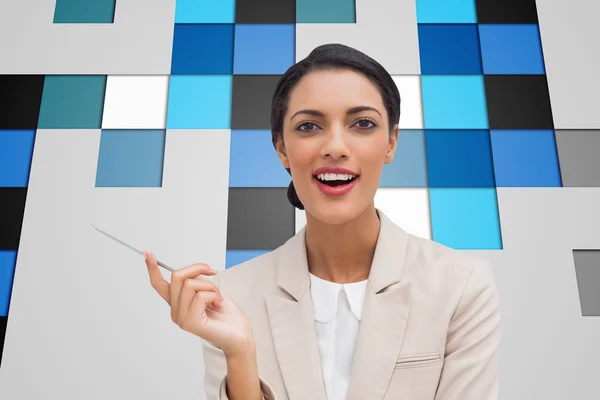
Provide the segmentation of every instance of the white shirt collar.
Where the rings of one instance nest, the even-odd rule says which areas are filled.
[[[334,319],[337,314],[338,306],[338,300],[340,291],[344,290],[353,315],[360,321],[361,319],[365,292],[368,279],[360,282],[342,284],[324,280],[310,273],[311,285],[311,290],[314,312],[314,317],[316,321],[324,323],[328,322]]]

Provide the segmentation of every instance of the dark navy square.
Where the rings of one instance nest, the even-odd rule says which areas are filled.
[[[546,75],[484,75],[485,88],[489,123],[489,129],[554,129],[553,118]]]
[[[495,187],[495,183],[489,130],[426,130],[426,142],[428,177],[430,187],[454,187],[458,188],[479,187]]]
[[[233,74],[234,24],[175,24],[171,74]]]
[[[482,70],[478,30],[477,24],[418,24],[421,70],[421,75],[432,74],[481,74]]]

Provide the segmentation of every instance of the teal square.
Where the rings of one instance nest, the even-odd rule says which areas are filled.
[[[95,0],[91,1],[79,0],[57,0],[56,5],[53,23],[113,23],[115,10],[116,0]]]
[[[433,240],[439,243],[458,250],[497,250],[502,249],[502,242],[496,191],[496,188],[431,188],[430,193],[431,220]]]
[[[0,250],[0,316],[5,318],[8,314],[13,282],[17,256],[17,251],[11,250]]]
[[[417,23],[477,23],[477,18],[475,0],[416,0],[417,18]]]
[[[96,178],[96,187],[162,187],[162,181],[166,130],[102,130]]]
[[[106,84],[106,76],[90,76],[82,75],[78,76],[58,75],[46,76],[43,89],[38,128],[43,129],[100,129],[101,125]]]
[[[235,0],[177,0],[176,4],[175,23],[207,23],[211,24],[220,23],[235,23]]]
[[[356,13],[355,0],[330,0],[326,1],[318,0],[296,0],[296,23],[356,23]]]
[[[171,75],[170,80],[167,119],[167,129],[229,129],[231,125],[232,75],[181,75],[175,76]]]
[[[423,103],[424,123],[426,129],[488,129],[488,119],[486,99],[483,76],[479,75],[456,75],[450,76],[426,75],[421,77]]]

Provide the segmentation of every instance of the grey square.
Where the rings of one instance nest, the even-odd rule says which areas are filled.
[[[573,255],[574,259],[582,313],[583,316],[600,316],[600,250],[573,250]]]
[[[276,86],[280,78],[280,75],[234,75],[233,80],[232,111],[232,129],[270,129],[270,115],[272,98]]]
[[[563,186],[568,187],[600,187],[600,130],[558,130],[556,133],[556,141]]]
[[[2,52],[2,62],[0,62],[0,74],[36,74],[77,75],[81,74],[100,75],[127,74],[170,74],[173,35],[173,24],[175,13],[175,0],[155,1],[150,6],[146,0],[116,1],[113,24],[53,24],[56,0],[28,0],[26,1],[0,1],[0,26],[2,30],[0,37],[0,48]]]
[[[283,244],[295,234],[295,209],[287,199],[287,188],[230,188],[227,227],[227,250],[272,250]]]

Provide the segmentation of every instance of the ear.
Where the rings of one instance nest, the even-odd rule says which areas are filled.
[[[398,124],[396,124],[393,128],[391,134],[390,132],[389,140],[385,156],[385,163],[387,164],[391,163],[395,155],[397,147],[399,128]]]
[[[290,168],[287,153],[283,139],[283,134],[277,136],[276,148],[277,154],[284,168],[288,169]]]

